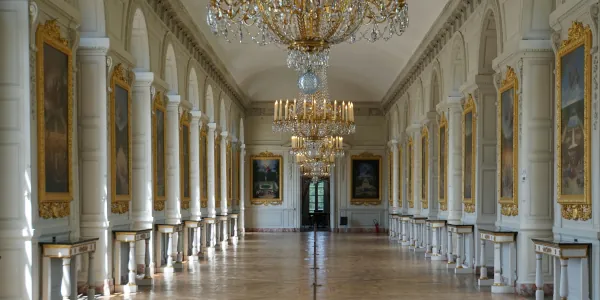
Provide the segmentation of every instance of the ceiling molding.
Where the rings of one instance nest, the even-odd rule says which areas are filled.
[[[438,55],[445,46],[452,38],[455,32],[459,30],[475,9],[484,0],[453,0],[447,4],[442,13],[437,19],[417,48],[407,64],[388,91],[381,102],[385,112],[389,111],[390,107],[403,95],[406,93],[411,86],[420,76],[423,71],[429,64],[435,60]]]
[[[223,91],[227,94],[232,101],[236,102],[239,107],[243,109],[249,105],[248,99],[218,57],[214,52],[204,36],[195,25],[187,11],[179,0],[146,0],[153,11],[167,27],[172,34],[188,51],[195,60],[198,61],[201,67],[204,71],[219,87]]]

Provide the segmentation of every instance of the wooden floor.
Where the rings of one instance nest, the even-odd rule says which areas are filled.
[[[317,237],[317,281],[316,294],[312,286],[315,276],[313,267],[313,233],[260,233],[248,234],[235,246],[231,245],[224,251],[218,250],[214,259],[190,265],[189,270],[168,277],[157,273],[153,290],[142,289],[130,299],[241,299],[245,300],[260,299],[286,300],[305,299],[358,299],[364,300],[385,299],[524,299],[513,295],[491,295],[488,288],[478,290],[475,274],[458,276],[447,270],[445,262],[431,262],[424,259],[422,253],[416,254],[388,241],[387,235],[335,233],[318,232]]]

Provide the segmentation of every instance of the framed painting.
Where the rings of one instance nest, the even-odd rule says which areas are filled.
[[[403,205],[402,201],[403,197],[403,188],[404,184],[403,179],[403,163],[402,165],[403,159],[403,153],[401,145],[398,145],[398,207],[402,208]]]
[[[227,203],[229,208],[232,204],[233,187],[234,185],[232,174],[232,145],[230,141],[228,144],[227,142],[226,153],[226,168],[227,173],[226,175],[228,187],[227,185]]]
[[[36,90],[37,114],[37,143],[38,149],[37,158],[38,168],[37,172],[38,182],[38,204],[39,216],[44,219],[62,218],[70,215],[70,203],[73,197],[72,151],[73,95],[72,52],[67,40],[61,37],[60,27],[56,20],[51,20],[43,24],[38,25],[36,33],[37,54],[36,71],[37,75]]]
[[[351,198],[351,205],[380,205],[382,199],[381,195],[382,189],[381,166],[381,156],[366,152],[361,154],[351,156],[350,192]]]
[[[220,147],[221,139],[219,134],[215,134],[214,152],[215,180],[215,205],[220,208],[221,194],[221,167],[220,162],[221,158]]]
[[[236,183],[236,205],[239,205],[239,201],[241,200],[241,189],[240,174],[241,158],[241,151],[236,151],[234,156],[236,162],[233,164],[236,166],[234,174],[234,179]]]
[[[180,116],[180,127],[179,132],[180,136],[179,140],[180,146],[179,152],[180,156],[180,184],[181,202],[180,204],[182,209],[187,210],[190,208],[191,195],[190,174],[190,154],[191,150],[190,139],[190,115],[185,109]]]
[[[388,171],[388,198],[389,206],[392,207],[393,205],[393,156],[393,152],[389,151],[388,155],[389,159],[388,166],[389,166]]]
[[[282,193],[283,189],[282,188],[282,155],[276,155],[270,152],[263,152],[259,154],[252,156],[250,160],[251,166],[250,180],[251,186],[251,204],[256,205],[281,205],[283,200]]]
[[[507,216],[518,216],[518,172],[518,92],[518,80],[513,68],[508,67],[505,79],[503,81],[498,94],[497,119],[497,195],[501,208],[501,214]]]
[[[475,175],[476,153],[476,109],[474,99],[470,93],[463,109],[463,118],[462,122],[463,132],[463,183],[462,187],[464,211],[468,213],[475,213]]]
[[[111,79],[110,108],[110,117],[111,151],[112,199],[111,212],[117,214],[123,214],[129,212],[129,203],[131,200],[131,180],[132,166],[131,147],[132,143],[131,120],[131,77],[130,73],[121,63],[115,66]]]
[[[425,125],[422,130],[421,139],[421,156],[422,160],[421,167],[421,201],[423,209],[428,209],[428,201],[429,175],[429,131]]]
[[[152,129],[152,135],[153,149],[152,153],[153,159],[153,194],[154,198],[153,203],[153,209],[156,211],[163,211],[165,208],[166,194],[167,190],[166,177],[166,116],[166,96],[159,92],[157,92],[153,100]]]
[[[558,122],[556,137],[557,145],[557,172],[558,176],[557,193],[558,202],[561,206],[561,214],[563,218],[573,220],[587,220],[591,219],[590,154],[591,149],[590,130],[590,117],[592,64],[590,51],[592,46],[592,32],[589,26],[575,21],[568,31],[568,39],[563,42],[558,52],[556,64],[556,85],[557,89],[556,106],[556,118]]]
[[[414,208],[413,187],[413,161],[414,157],[413,152],[413,141],[411,137],[409,137],[407,149],[407,188],[408,202],[409,208]]]
[[[447,183],[448,143],[448,130],[447,132],[448,125],[447,120],[444,113],[441,114],[439,127],[438,132],[438,174],[440,178],[438,181],[438,199],[440,206],[440,210],[447,211]]]
[[[208,204],[208,160],[207,149],[208,145],[207,132],[207,127],[204,123],[200,131],[199,147],[200,157],[199,161],[200,167],[199,166],[200,174],[200,190],[201,208],[207,208]]]

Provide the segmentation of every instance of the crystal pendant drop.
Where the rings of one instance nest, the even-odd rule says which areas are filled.
[[[316,93],[319,89],[320,81],[318,77],[314,72],[310,71],[309,71],[300,76],[300,77],[298,81],[298,86],[300,90],[303,94],[311,95]]]

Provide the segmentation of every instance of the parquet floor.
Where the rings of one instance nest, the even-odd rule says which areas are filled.
[[[446,299],[450,300],[493,299],[525,299],[514,295],[491,295],[489,288],[478,289],[475,275],[455,275],[446,269],[445,262],[431,262],[424,259],[422,253],[416,254],[388,241],[387,235],[318,232],[317,237],[316,279],[318,285],[315,292],[312,285],[315,277],[313,267],[313,233],[248,233],[236,246],[231,245],[224,251],[218,249],[215,258],[188,266],[189,270],[169,276],[157,274],[153,289],[144,288],[131,298],[136,300],[153,299],[177,299],[244,300],[265,299],[282,300],[393,299]],[[118,295],[110,298],[123,299]]]

